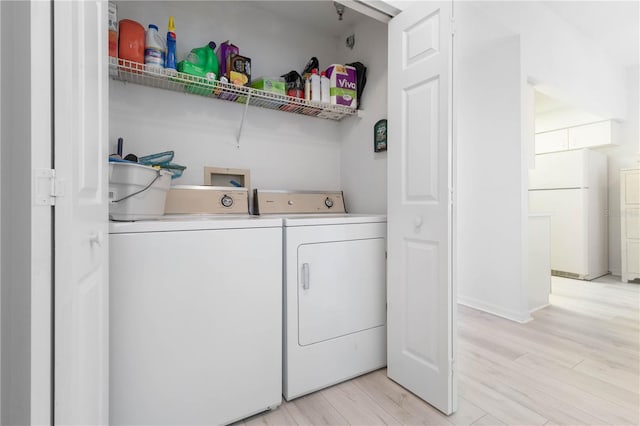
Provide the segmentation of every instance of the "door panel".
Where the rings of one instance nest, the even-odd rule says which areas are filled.
[[[405,334],[403,338],[403,352],[430,369],[438,371],[437,337],[438,311],[431,309],[423,309],[433,300],[438,300],[438,287],[423,285],[421,281],[413,280],[406,280],[406,291],[405,323],[403,329]],[[437,282],[438,258],[438,248],[436,243],[409,240],[406,244],[407,271],[409,276],[423,276],[427,282]]]
[[[299,344],[304,346],[339,337],[367,329],[384,325],[386,313],[385,306],[385,240],[381,238],[350,241],[342,241],[302,245],[298,247],[298,260]]]
[[[440,34],[439,30],[440,20],[439,9],[431,14],[419,20],[405,30],[404,35],[406,47],[402,52],[404,57],[403,64],[405,69],[413,65],[417,62],[427,59],[430,56],[438,53],[439,49],[439,38]]]
[[[628,274],[640,274],[640,243],[637,241],[625,241],[626,247],[626,261],[627,265],[626,272]]]
[[[100,1],[66,2],[56,1],[53,6],[54,20],[54,94],[55,116],[54,127],[56,176],[63,196],[56,198],[55,215],[55,360],[54,418],[56,424],[81,424],[108,425],[108,266],[107,142],[108,84],[106,28],[107,17],[106,2]]]
[[[453,413],[457,404],[452,367],[454,355],[454,298],[452,274],[452,206],[450,194],[452,189],[452,34],[451,30],[452,2],[417,3],[390,21],[389,28],[389,139],[395,141],[388,149],[388,263],[387,297],[388,307],[388,376],[445,413]]]
[[[405,202],[418,202],[437,201],[438,197],[438,143],[439,126],[438,119],[439,80],[435,79],[423,82],[404,91],[403,110],[407,117],[407,123],[424,121],[424,126],[411,126],[406,129],[408,140],[421,141],[421,143],[405,144],[406,160],[406,172],[404,176],[404,185],[406,189]]]
[[[635,239],[640,239],[640,209],[631,208],[627,208],[625,212],[624,211],[625,217],[626,228],[624,238]]]

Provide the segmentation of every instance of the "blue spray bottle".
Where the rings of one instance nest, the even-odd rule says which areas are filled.
[[[174,17],[170,15],[169,19],[167,37],[167,51],[165,64],[165,68],[177,69],[176,50],[176,37],[175,30]]]

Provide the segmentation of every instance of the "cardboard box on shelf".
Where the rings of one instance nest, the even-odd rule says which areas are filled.
[[[330,81],[330,96],[331,104],[336,105],[341,105],[356,108],[357,106],[357,75],[355,67],[336,64],[327,67],[326,74]]]
[[[234,54],[239,54],[239,48],[231,43],[228,40],[220,44],[218,48],[217,54],[219,65],[219,75],[229,78],[229,71],[231,55]]]
[[[240,86],[249,86],[251,82],[251,59],[247,57],[236,54],[232,54],[230,58],[229,77],[229,81],[234,84]]]
[[[283,79],[278,78],[274,78],[262,77],[251,82],[251,87],[257,89],[268,92],[283,95],[287,94],[285,88],[286,84]]]

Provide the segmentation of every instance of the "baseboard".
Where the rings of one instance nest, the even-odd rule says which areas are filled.
[[[547,303],[537,307],[530,310],[529,313],[532,314],[535,312],[545,308],[551,305],[550,303]]]
[[[526,323],[533,320],[529,312],[518,312],[502,308],[486,302],[475,299],[459,296],[457,303],[481,311],[519,323]]]

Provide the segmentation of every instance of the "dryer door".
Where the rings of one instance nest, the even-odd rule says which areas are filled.
[[[371,238],[366,239],[305,244],[298,246],[298,335],[299,345],[306,346],[376,327],[384,326],[386,319],[385,256],[386,246],[384,238]]]

